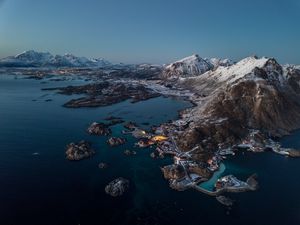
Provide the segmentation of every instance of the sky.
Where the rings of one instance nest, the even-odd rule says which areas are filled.
[[[79,56],[94,57],[102,57],[113,62],[136,63],[150,62],[155,63],[168,63],[192,54],[196,53],[203,57],[212,57],[229,58],[236,60],[252,55],[274,57],[281,63],[287,63],[300,64],[300,0],[142,0],[4,0],[0,0],[0,58],[30,49],[58,54],[71,53]]]

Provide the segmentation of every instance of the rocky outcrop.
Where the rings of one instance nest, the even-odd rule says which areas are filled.
[[[112,119],[114,120],[110,120],[107,124],[107,126],[113,126],[119,124],[126,122],[125,121],[121,119]]]
[[[285,66],[284,68],[286,76],[287,81],[292,90],[298,94],[300,94],[300,68],[298,68],[294,66]]]
[[[128,123],[124,124],[124,128],[125,128],[131,131],[135,130],[137,128],[137,124],[133,122],[129,121],[131,122],[126,122]]]
[[[130,184],[128,180],[124,178],[120,177],[110,182],[105,188],[105,192],[110,195],[114,197],[117,197],[123,195],[129,188],[129,184]]]
[[[217,196],[216,199],[217,201],[223,205],[228,206],[226,207],[230,207],[233,206],[233,202],[234,204],[233,200],[232,200],[229,198],[225,196],[219,195],[221,196]]]
[[[247,183],[252,190],[256,190],[260,187],[259,186],[257,179],[257,174],[255,174],[251,175],[247,180]]]
[[[102,162],[98,164],[98,168],[101,169],[105,169],[109,166],[107,165],[109,164]]]
[[[193,173],[198,175],[203,178],[209,179],[212,175],[212,172],[207,169],[207,166],[202,166],[198,164],[194,164],[196,165],[189,166],[188,169],[190,173]]]
[[[163,173],[165,179],[170,180],[170,179],[174,179],[176,180],[184,177],[185,175],[184,168],[182,166],[173,164],[171,165],[165,166],[162,168],[161,169]]]
[[[67,146],[66,154],[66,158],[71,161],[76,161],[91,157],[92,156],[96,153],[95,152],[91,147],[91,145],[89,142],[85,141],[81,141],[78,143],[71,143],[68,145]]]
[[[128,150],[128,149],[124,151],[124,153],[126,156],[130,156],[138,154],[135,152],[137,151],[132,150]]]
[[[110,128],[106,125],[107,124],[94,122],[88,127],[87,132],[92,135],[96,135],[100,136],[104,135],[106,136],[111,135],[112,132]]]
[[[108,139],[107,142],[110,146],[115,147],[113,146],[118,146],[126,143],[126,139],[121,137],[112,137]]]
[[[300,150],[298,150],[290,149],[289,151],[288,149],[289,156],[292,157],[300,157]]]

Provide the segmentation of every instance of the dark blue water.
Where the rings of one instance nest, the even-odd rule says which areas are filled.
[[[88,109],[67,109],[60,106],[71,97],[58,95],[52,92],[43,92],[39,90],[44,87],[62,86],[68,84],[82,84],[81,80],[42,83],[36,80],[15,79],[11,76],[0,76],[0,224],[53,224],[186,224],[190,225],[207,224],[300,224],[300,183],[299,179],[300,161],[296,159],[290,159],[270,153],[256,154],[247,153],[238,155],[226,161],[224,174],[233,173],[242,180],[255,172],[259,175],[260,189],[256,192],[231,195],[237,203],[227,216],[227,210],[214,199],[192,190],[181,192],[171,190],[161,174],[159,167],[169,163],[171,159],[155,160],[149,157],[151,149],[137,149],[137,156],[127,157],[123,155],[123,149],[133,149],[134,139],[129,136],[127,145],[111,149],[105,143],[105,137],[93,137],[86,134],[85,129],[92,121],[100,121],[109,115],[120,116],[127,120],[131,120],[142,123],[158,124],[167,120],[176,118],[178,110],[190,106],[186,102],[165,98],[158,98],[135,104],[125,102],[108,107]],[[64,153],[66,144],[83,139],[90,140],[98,153],[93,158],[77,162],[66,161]],[[107,183],[121,175],[131,181],[130,192],[119,198],[112,198],[104,193],[104,188]],[[281,140],[285,146],[299,147],[300,132]],[[105,170],[98,169],[97,164],[103,161],[109,163],[109,168]],[[114,135],[121,135],[122,125],[118,125],[113,128]],[[45,102],[46,98],[54,101]],[[36,151],[40,155],[32,155]]]

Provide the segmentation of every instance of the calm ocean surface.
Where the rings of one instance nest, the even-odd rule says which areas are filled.
[[[255,192],[229,195],[237,202],[230,212],[213,198],[192,190],[181,192],[170,190],[160,171],[160,166],[170,163],[171,159],[150,159],[151,149],[136,149],[137,156],[126,157],[123,153],[124,149],[134,149],[135,139],[127,135],[128,142],[125,146],[110,148],[105,144],[106,138],[90,136],[84,131],[92,121],[100,121],[109,115],[120,116],[126,120],[141,123],[146,122],[157,125],[170,119],[176,119],[178,110],[190,106],[188,102],[162,97],[134,104],[125,102],[101,108],[68,109],[60,106],[72,97],[59,95],[48,91],[41,91],[40,88],[83,84],[83,80],[61,81],[45,81],[24,79],[20,77],[0,75],[0,225],[19,225],[28,224],[32,225],[105,224],[131,225],[138,224],[178,224],[193,225],[200,224],[267,225],[272,224],[289,225],[300,224],[300,160],[287,158],[270,153],[255,154],[251,153],[242,153],[224,162],[224,172],[219,175],[232,174],[243,180],[254,173],[258,173],[260,189]],[[91,141],[96,151],[96,156],[79,162],[70,162],[65,159],[65,147],[68,143],[82,140],[83,139]],[[119,176],[127,178],[131,181],[130,192],[119,198],[113,198],[103,192],[105,185]],[[300,132],[296,132],[282,141],[283,146],[300,148]],[[113,129],[113,135],[121,136],[122,125],[115,125]],[[107,162],[110,166],[105,170],[98,169],[98,162]]]

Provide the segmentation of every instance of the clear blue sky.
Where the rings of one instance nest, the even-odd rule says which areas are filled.
[[[276,58],[282,63],[291,63],[300,64],[300,0],[143,0],[0,0],[0,57],[11,55],[30,49],[41,51],[48,51],[54,54],[72,53],[76,55],[92,57],[103,57],[114,62],[142,62],[165,63],[195,53],[205,57],[227,57],[237,60],[248,55],[271,56]]]

